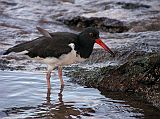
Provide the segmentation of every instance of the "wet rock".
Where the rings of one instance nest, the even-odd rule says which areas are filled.
[[[13,67],[9,67],[8,64],[10,63],[8,60],[4,59],[0,59],[0,70],[14,70],[14,68]]]
[[[130,32],[138,32],[153,31],[160,31],[160,17],[155,17],[145,20],[133,22],[130,24],[132,28],[131,27]]]
[[[121,5],[122,8],[127,9],[132,9],[145,8],[151,8],[149,7],[151,6],[142,4],[136,3],[128,3],[122,2],[118,2],[117,5]]]
[[[159,95],[160,89],[160,54],[151,54],[153,55],[145,56],[139,56],[139,57],[135,59],[135,58],[128,61],[119,66],[111,66],[100,68],[96,68],[91,70],[87,70],[83,68],[79,68],[79,70],[77,71],[73,71],[70,73],[68,73],[69,75],[70,76],[75,78],[71,81],[76,82],[82,85],[86,85],[90,87],[98,88],[99,90],[112,91],[132,92],[135,92],[141,94],[144,100],[145,99],[156,107],[160,109],[160,93]]]
[[[109,53],[102,49],[100,49],[96,48],[98,49],[93,49],[92,55],[89,57],[90,58],[85,61],[81,63],[84,64],[91,64],[89,65],[96,63],[103,63],[107,60],[113,60],[113,58]],[[111,50],[115,52],[115,54],[117,54],[114,50],[114,49]]]
[[[60,0],[60,1],[64,2],[68,2],[73,3],[76,1],[74,0]],[[58,0],[58,1],[59,1],[59,0]]]
[[[88,18],[81,16],[77,16],[75,17],[69,17],[65,18],[67,17],[58,18],[57,21],[63,22],[65,24],[69,26],[73,26],[78,28],[93,27],[109,32],[113,33],[117,32],[119,33],[128,31],[129,29],[127,25],[125,23],[115,19],[111,19],[104,17],[99,17],[101,18],[96,17],[92,17]]]
[[[16,70],[25,70],[25,66],[20,66],[22,65],[16,66],[10,66],[10,64],[11,62],[6,59],[0,59],[0,70],[7,70],[11,71]]]
[[[15,53],[11,54],[7,56],[4,55],[0,56],[0,70],[7,70],[11,71],[16,70],[27,70],[27,67],[31,67],[28,65],[34,62],[30,61],[27,61],[27,57],[25,56],[19,56],[21,55],[17,56],[13,54]]]
[[[18,3],[4,1],[0,1],[1,5],[2,4],[13,6],[16,6],[17,4]]]

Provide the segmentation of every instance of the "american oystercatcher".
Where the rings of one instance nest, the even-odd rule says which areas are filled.
[[[39,27],[37,27],[38,30],[43,36],[33,40],[22,43],[10,48],[3,53],[3,55],[6,55],[12,52],[20,53],[20,52],[28,56],[48,65],[48,71],[46,76],[48,88],[50,89],[51,88],[50,83],[50,79],[52,70],[56,67],[58,67],[58,73],[61,84],[61,85],[65,85],[64,84],[62,77],[62,66],[72,64],[77,62],[81,62],[88,58],[91,54],[95,43],[99,44],[102,47],[112,55],[114,56],[114,54],[102,41],[99,36],[99,32],[97,29],[89,27],[89,28],[84,29],[81,33],[77,34],[66,32],[58,32],[50,33],[46,30],[43,29]]]

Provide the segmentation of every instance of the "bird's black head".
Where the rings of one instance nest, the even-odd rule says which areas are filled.
[[[89,27],[85,29],[79,34],[80,43],[81,42],[87,45],[88,44],[92,44],[95,45],[93,44],[97,41],[95,40],[99,38],[99,31],[97,29],[90,27]]]
[[[103,43],[101,39],[100,40],[99,31],[97,29],[90,27],[87,28],[83,30],[85,31],[82,31],[79,35],[79,41],[81,46],[85,47],[91,51],[91,53],[93,49],[94,43],[96,43],[100,45],[102,47],[112,55],[114,56],[115,54],[111,51],[109,47]],[[91,48],[92,50],[90,50]]]

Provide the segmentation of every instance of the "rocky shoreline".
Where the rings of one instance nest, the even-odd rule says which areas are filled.
[[[70,76],[72,79],[69,81],[78,83],[78,84],[96,88],[104,92],[104,91],[129,92],[137,93],[143,99],[147,101],[159,109],[160,109],[160,81],[160,54],[156,54],[152,53],[154,54],[148,54],[140,56],[136,56],[136,58],[131,59],[124,63],[120,65],[116,66],[110,66],[98,68],[93,68],[95,69],[90,70],[83,68],[80,67],[73,71],[73,70],[67,73],[67,76]]]
[[[117,32],[118,33],[125,32],[129,30],[128,26],[124,22],[114,19],[112,19],[104,17],[96,18],[98,17],[92,17],[88,18],[81,16],[77,16],[72,18],[68,17],[66,19],[66,17],[58,19],[57,20],[57,21],[62,22],[70,27],[84,28],[89,27],[94,27],[98,29],[100,29],[107,32],[113,33]]]
[[[144,4],[139,3],[119,2],[115,3],[111,2],[112,3],[102,3],[101,5],[105,6],[103,10],[96,13],[81,14],[76,16],[67,16],[58,18],[57,21],[61,22],[72,28],[77,29],[75,28],[93,27],[97,28],[104,32],[110,32],[109,36],[112,41],[119,39],[124,47],[119,46],[114,48],[116,55],[116,59],[110,57],[103,51],[98,49],[94,50],[90,59],[83,63],[83,65],[93,65],[94,68],[89,69],[84,67],[78,66],[74,67],[77,70],[73,70],[73,66],[66,74],[72,78],[70,81],[83,85],[96,88],[103,92],[111,91],[122,92],[131,92],[139,95],[140,98],[150,103],[157,108],[160,109],[160,47],[160,16],[158,10],[150,10],[155,6]],[[111,6],[116,6],[120,7],[125,10],[121,11],[131,10],[131,15],[133,19],[122,20],[121,17],[114,18],[111,16],[103,17],[105,13],[106,15],[110,14],[107,11],[115,13],[109,10]],[[116,60],[118,63],[118,65],[113,65],[98,67],[94,66],[94,64],[103,63],[107,62],[108,60],[111,62]],[[130,40],[126,47],[124,45],[127,41],[126,39]],[[142,10],[139,14],[136,10]],[[143,19],[139,16],[143,16],[144,15]],[[135,18],[132,16],[138,16]]]

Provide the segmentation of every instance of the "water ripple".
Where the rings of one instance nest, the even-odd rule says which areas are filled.
[[[64,76],[65,84],[67,84],[63,87],[60,86],[59,80],[57,74],[53,75],[51,80],[53,89],[47,91],[47,87],[44,73],[38,72],[25,72],[19,71],[20,72],[13,71],[15,72],[7,71],[0,71],[0,92],[1,90],[0,97],[0,118],[10,118],[14,119],[19,118],[93,118],[91,119],[106,118],[132,118],[136,116],[143,116],[143,114],[135,110],[135,108],[122,103],[126,101],[120,100],[114,100],[110,98],[106,98],[105,96],[101,95],[99,91],[95,89],[91,88],[85,88],[81,86],[67,82],[68,78]]]

